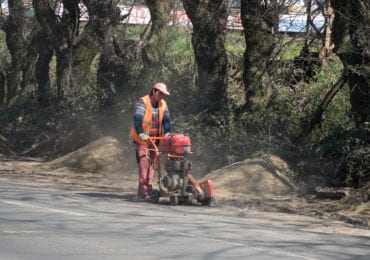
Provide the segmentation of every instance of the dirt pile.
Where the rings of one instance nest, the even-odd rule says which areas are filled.
[[[113,137],[107,136],[93,142],[77,150],[66,155],[44,164],[43,168],[55,171],[56,170],[60,171],[81,172],[102,173],[114,175],[129,171],[132,171],[134,160],[128,156],[130,153],[129,147],[126,147],[119,143],[119,141]]]
[[[238,193],[243,194],[260,196],[262,198],[274,196],[284,196],[288,194],[293,194],[297,189],[292,179],[292,173],[287,163],[277,156],[273,155],[265,155],[259,158],[248,159],[222,168],[207,175],[206,178],[214,181],[217,190],[220,198],[225,198],[229,195],[233,196]]]
[[[137,186],[136,163],[134,156],[132,147],[125,146],[116,139],[110,136],[106,136],[61,157],[51,161],[40,164],[33,171],[33,175],[47,176],[59,183],[78,185],[107,191],[126,192],[135,192]]]

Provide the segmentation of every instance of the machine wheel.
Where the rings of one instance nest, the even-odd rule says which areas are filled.
[[[151,191],[150,196],[150,201],[153,203],[158,203],[160,196],[160,191],[156,189],[155,189]]]
[[[205,198],[205,199],[201,201],[201,205],[204,206],[210,206],[212,202],[212,198]]]
[[[174,197],[170,197],[170,204],[173,205],[178,205],[178,201],[179,203],[178,198],[177,196],[172,196]]]

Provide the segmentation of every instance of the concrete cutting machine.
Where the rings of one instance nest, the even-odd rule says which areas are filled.
[[[189,159],[189,155],[191,152],[191,142],[189,137],[179,133],[170,133],[162,137],[149,138],[149,141],[153,147],[156,153],[155,162],[155,167],[158,173],[158,189],[153,189],[150,195],[151,202],[158,203],[161,197],[168,197],[171,205],[186,204],[201,205],[210,206],[215,197],[215,191],[213,182],[209,179],[199,183],[191,174],[192,164]],[[166,154],[165,169],[167,173],[163,177],[161,173],[160,156],[162,153]]]

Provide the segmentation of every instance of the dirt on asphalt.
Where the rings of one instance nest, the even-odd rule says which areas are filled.
[[[313,186],[318,183],[295,183],[293,173],[287,162],[274,155],[265,155],[260,157],[237,162],[209,173],[198,181],[209,179],[214,182],[216,193],[215,205],[237,210],[247,210],[251,209],[260,211],[289,213],[293,215],[302,215],[334,220],[338,220],[362,229],[370,229],[370,212],[369,189],[359,191],[351,189],[345,189],[345,196],[335,197],[326,197],[314,192]],[[131,194],[134,198],[137,187],[137,168],[132,145],[125,146],[113,137],[107,136],[91,143],[71,153],[51,161],[47,162],[33,158],[25,158],[0,155],[0,177],[7,178],[13,178],[30,180],[41,183],[50,183],[76,185],[99,192],[119,193]]]

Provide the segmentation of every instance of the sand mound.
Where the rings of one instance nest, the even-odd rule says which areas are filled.
[[[281,196],[291,194],[298,189],[296,187],[292,181],[292,173],[287,163],[277,156],[271,155],[266,155],[259,158],[249,159],[224,167],[205,176],[205,179],[209,179],[214,182],[218,197],[226,196],[238,193],[257,195],[262,197],[274,195]]]
[[[45,166],[52,170],[59,170],[68,168],[69,170],[79,172],[88,172],[107,173],[111,174],[118,173],[131,169],[134,161],[131,157],[129,159],[127,154],[130,154],[129,148],[122,146],[117,139],[107,136],[93,142],[73,152],[52,161],[45,164]]]

